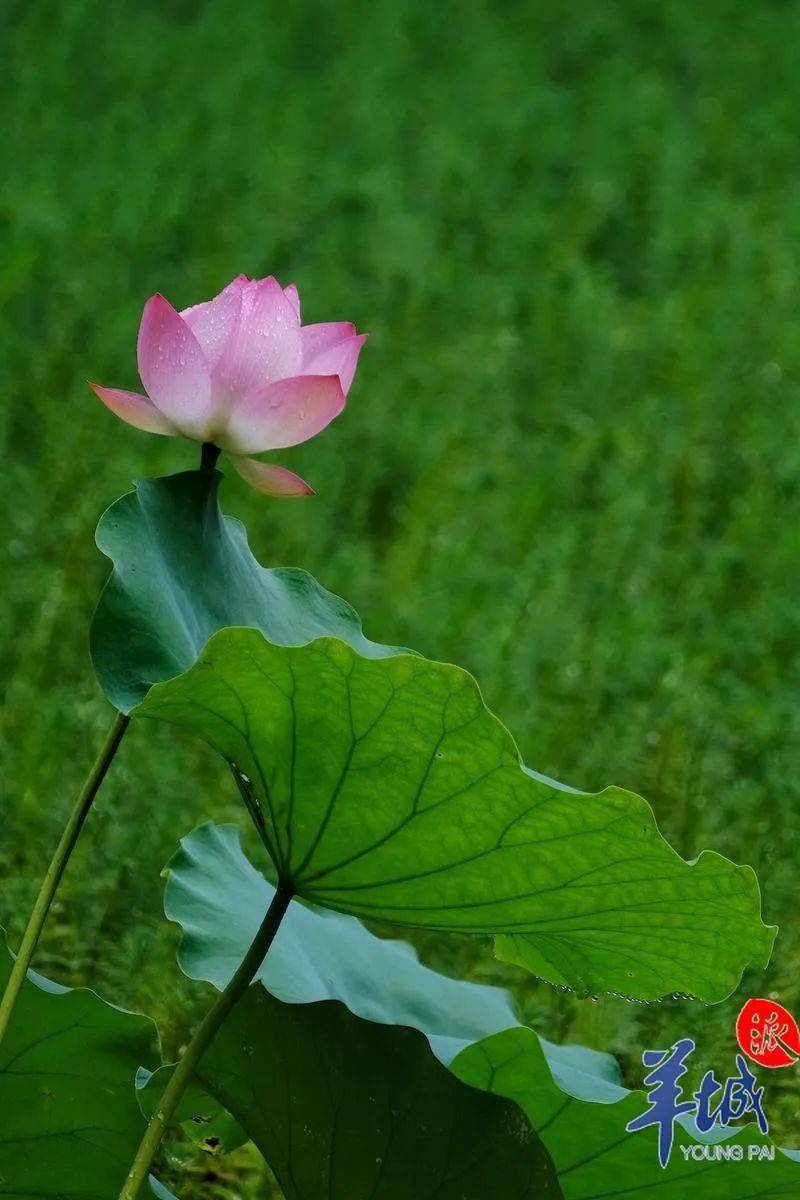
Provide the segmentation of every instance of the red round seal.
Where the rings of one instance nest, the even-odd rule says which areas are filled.
[[[800,1029],[795,1019],[787,1009],[773,1000],[761,998],[754,998],[747,1001],[739,1013],[736,1024],[737,1041],[742,1051],[755,1062],[766,1068],[780,1068],[793,1065],[800,1057]]]

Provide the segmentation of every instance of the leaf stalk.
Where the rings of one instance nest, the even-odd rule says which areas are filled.
[[[114,758],[130,721],[127,715],[118,713],[77,798],[45,876],[31,914],[0,1004],[0,1042],[1,1044],[57,889],[96,795]]]
[[[152,1163],[182,1095],[189,1084],[202,1057],[210,1045],[221,1026],[254,979],[271,945],[294,894],[292,884],[281,880],[257,934],[235,974],[208,1011],[184,1051],[168,1083],[144,1134],[130,1171],[119,1196],[119,1200],[136,1200],[148,1176]]]

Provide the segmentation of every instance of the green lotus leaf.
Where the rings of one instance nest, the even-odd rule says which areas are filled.
[[[193,1079],[184,1090],[172,1119],[173,1124],[180,1125],[189,1140],[210,1154],[223,1154],[231,1152],[249,1140],[233,1117],[224,1109]],[[141,1069],[136,1078],[137,1097],[144,1117],[149,1121],[157,1109],[159,1100],[174,1070],[174,1064],[166,1064],[153,1071]]]
[[[378,1195],[391,1200],[432,1196],[474,1200],[560,1195],[548,1159],[515,1108],[486,1109],[480,1091],[453,1090],[448,1072],[437,1063],[424,1037],[401,1025],[412,1022],[445,1055],[487,1029],[503,1028],[516,1020],[508,996],[498,989],[450,980],[422,966],[406,944],[377,938],[353,918],[293,903],[289,908],[255,983],[231,1015],[197,1073],[206,1095],[195,1086],[180,1108],[181,1121],[194,1110],[215,1121],[209,1098],[232,1114],[268,1160],[289,1200],[332,1196],[334,1200],[359,1200]],[[184,839],[168,870],[164,911],[185,929],[179,962],[187,974],[224,988],[246,949],[275,890],[244,857],[235,829],[205,825]],[[163,1068],[149,1080],[147,1110],[155,1107],[167,1076]],[[452,1027],[457,1037],[440,1035]]]
[[[169,721],[200,736],[236,765],[277,868],[300,896],[326,908],[412,927],[497,935],[498,954],[557,984],[572,986],[584,995],[611,990],[644,1000],[679,991],[710,1001],[721,1000],[735,987],[745,966],[766,964],[774,934],[761,923],[758,887],[753,872],[707,851],[689,865],[662,840],[649,805],[635,795],[614,788],[592,795],[558,787],[525,770],[509,731],[486,709],[474,680],[463,670],[410,655],[368,660],[341,641],[326,637],[303,647],[277,647],[252,628],[218,632],[185,675],[153,687],[135,714]]]
[[[405,942],[378,938],[353,917],[294,902],[289,908],[257,977],[272,994],[286,1003],[302,1004],[334,999],[343,1002],[355,1015],[377,1023],[408,1025],[426,1034],[440,1060],[447,1062],[466,1044],[518,1023],[509,995],[500,989],[447,978],[421,965],[413,948]],[[185,837],[168,867],[164,904],[167,917],[181,926],[183,933],[179,955],[180,967],[190,978],[209,982],[221,990],[230,980],[253,939],[276,889],[247,860],[234,827],[206,824]]]
[[[435,1059],[425,1038],[415,1030],[361,1020],[336,1001],[299,1005],[283,1004],[258,984],[248,990],[218,1034],[197,1070],[200,1082],[232,1113],[270,1164],[287,1200],[441,1200],[556,1200],[561,1194],[550,1158],[517,1104],[464,1084]]]
[[[425,1034],[436,1056],[446,1065],[467,1044],[518,1023],[510,995],[502,989],[448,978],[422,965],[412,947],[401,941],[382,939],[369,932],[356,918],[295,902],[290,907],[256,979],[275,996],[286,1003],[307,1004],[337,998],[355,1015],[377,1023],[410,1026]],[[188,977],[209,982],[221,989],[229,982],[252,940],[276,889],[247,860],[234,827],[206,824],[186,837],[166,870],[165,913],[184,930],[178,959]],[[550,1068],[564,1090],[579,1097],[616,1098],[621,1094],[617,1064],[611,1056],[576,1046],[558,1046],[541,1039]],[[215,1150],[228,1151],[247,1138],[215,1100],[195,1083],[184,1095],[176,1118],[193,1139],[203,1143],[211,1135]],[[164,1067],[152,1074],[140,1074],[140,1099],[146,1116],[154,1111],[172,1068]]]
[[[283,645],[302,644],[324,635],[337,636],[369,658],[399,653],[397,649],[372,642],[363,635],[360,619],[348,604],[322,587],[312,576],[303,570],[261,567],[249,548],[243,524],[221,513],[216,494],[222,474],[194,471],[138,482],[135,491],[120,498],[103,515],[96,533],[97,545],[115,566],[99,602],[91,630],[92,657],[99,681],[110,702],[125,713],[142,700],[153,683],[174,677],[192,666],[210,637],[224,626],[244,626],[260,629],[271,642]]]
[[[112,1007],[88,990],[67,990],[31,972],[22,989],[0,1051],[0,1195],[5,1200],[22,1200],[37,1195],[69,1200],[105,1200],[118,1195],[144,1130],[144,1121],[135,1098],[134,1082],[138,1066],[152,1057],[155,1030],[150,1020]],[[0,989],[5,985],[10,971],[10,956],[3,950]]]
[[[702,1178],[702,1195],[714,1200],[742,1200],[760,1195],[791,1197],[800,1194],[800,1167],[789,1153],[776,1151],[775,1163],[685,1163],[677,1147],[666,1173],[658,1165],[654,1131],[628,1135],[624,1126],[646,1106],[642,1095],[623,1088],[614,1057],[577,1045],[556,1046],[518,1024],[509,995],[501,989],[451,980],[421,965],[412,949],[403,943],[378,939],[354,919],[293,903],[258,977],[266,989],[292,1003],[308,1003],[334,995],[354,1012],[378,1021],[407,1023],[426,1033],[436,1053],[465,1081],[477,1087],[496,1090],[521,1105],[553,1156],[567,1200],[593,1200],[616,1196],[639,1200],[686,1200]],[[180,849],[169,865],[165,901],[167,915],[183,927],[180,963],[187,975],[224,987],[244,954],[275,889],[247,861],[234,828],[205,825],[182,840]],[[769,1145],[753,1125],[729,1143]],[[689,1127],[679,1131],[675,1145],[701,1144]],[[455,1037],[441,1036],[452,1020]]]
[[[554,1082],[535,1033],[520,1027],[501,1032],[462,1051],[450,1067],[462,1080],[518,1101],[554,1159],[565,1200],[688,1200],[696,1196],[706,1200],[753,1200],[757,1197],[794,1199],[800,1195],[800,1164],[795,1153],[776,1149],[774,1161],[748,1160],[748,1147],[772,1145],[755,1124],[743,1127],[717,1144],[742,1147],[743,1161],[686,1161],[681,1147],[708,1145],[712,1138],[700,1138],[689,1123],[678,1127],[668,1167],[662,1169],[658,1160],[656,1128],[631,1134],[625,1131],[627,1123],[647,1107],[641,1092],[627,1092],[614,1104],[592,1104],[564,1095]]]
[[[296,902],[291,904],[256,979],[283,1002],[304,1004],[336,998],[355,1015],[378,1023],[406,1025],[425,1033],[438,1059],[447,1065],[466,1045],[519,1024],[511,995],[498,987],[451,979],[421,964],[413,947],[406,942],[381,938],[368,931],[356,918]],[[275,890],[244,856],[236,828],[208,823],[185,837],[168,867],[164,903],[167,917],[181,926],[180,967],[190,978],[211,983],[220,990],[228,983],[252,941]],[[578,1046],[560,1046],[540,1039],[550,1069],[562,1090],[579,1098],[612,1101],[625,1094],[619,1083],[619,1069],[613,1056]],[[203,1105],[195,1101],[193,1111],[203,1116]]]

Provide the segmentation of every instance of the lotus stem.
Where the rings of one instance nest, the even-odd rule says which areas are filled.
[[[201,457],[200,470],[209,473],[213,471],[221,452],[220,448],[210,442],[203,442],[201,450]]]
[[[129,724],[130,718],[120,713],[116,716],[101,750],[92,767],[78,796],[41,886],[40,890],[32,911],[0,1005],[0,1044],[3,1039],[17,999],[28,970],[55,894],[90,809]]]
[[[130,1171],[119,1196],[119,1200],[136,1200],[148,1177],[152,1163],[165,1133],[169,1126],[181,1097],[191,1081],[197,1067],[223,1023],[254,979],[272,943],[293,896],[293,887],[283,880],[278,886],[257,934],[235,974],[207,1013],[186,1047],[169,1081],[144,1134]]]

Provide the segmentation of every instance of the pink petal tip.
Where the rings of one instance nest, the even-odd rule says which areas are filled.
[[[87,381],[94,392],[108,409],[128,424],[143,431],[167,436],[176,434],[177,430],[164,415],[152,403],[147,396],[119,389],[109,388]]]
[[[230,460],[235,469],[250,486],[263,494],[276,498],[291,498],[314,495],[315,491],[311,486],[293,472],[276,464],[267,464],[251,458],[238,455],[229,455]]]

